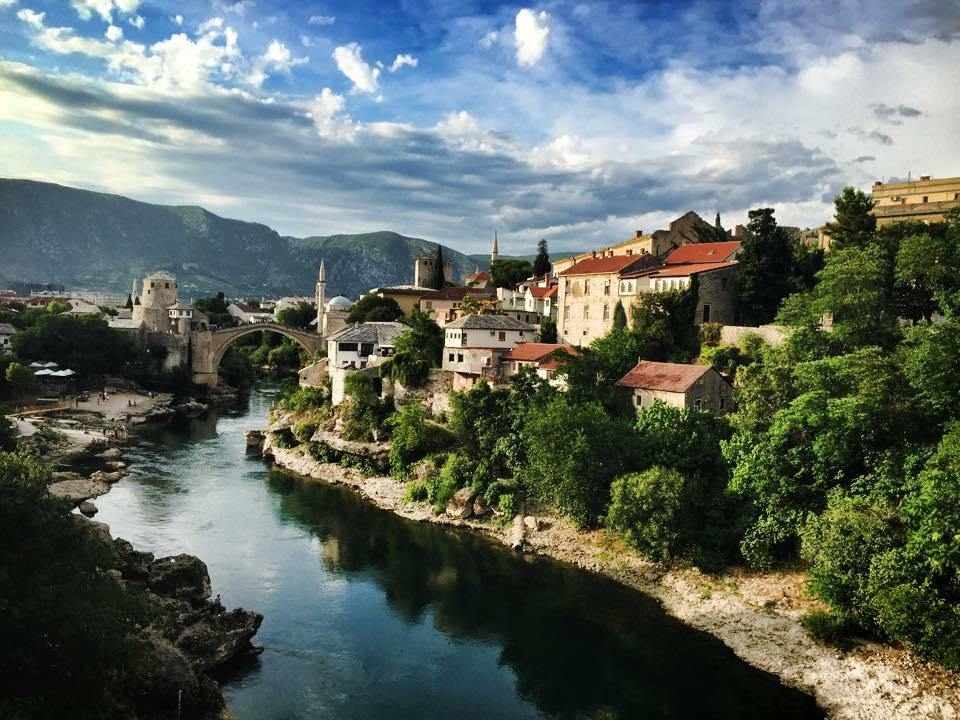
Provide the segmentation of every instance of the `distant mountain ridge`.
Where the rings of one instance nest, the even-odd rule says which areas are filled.
[[[128,292],[133,281],[156,269],[176,274],[183,298],[198,297],[221,291],[229,296],[312,295],[320,259],[327,263],[327,297],[339,294],[355,297],[373,287],[413,282],[413,260],[420,254],[435,252],[436,244],[423,239],[404,236],[392,231],[299,238],[282,236],[267,225],[223,218],[197,206],[169,206],[146,203],[119,196],[29,180],[0,179],[0,287],[11,282],[59,283],[70,288]],[[475,263],[467,256],[444,245],[443,253],[459,278],[473,271]]]

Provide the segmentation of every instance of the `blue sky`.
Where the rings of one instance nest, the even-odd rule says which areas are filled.
[[[202,205],[222,215],[263,222],[285,234],[302,235],[389,229],[450,244],[464,251],[485,250],[496,227],[505,252],[530,252],[541,236],[557,251],[619,241],[637,229],[654,230],[691,208],[709,219],[719,210],[727,225],[743,221],[750,207],[774,206],[782,223],[812,227],[829,219],[831,196],[846,183],[867,188],[874,179],[924,174],[960,175],[960,0],[897,2],[755,0],[751,2],[549,2],[538,4],[419,0],[330,2],[119,0],[0,0],[0,176],[46,180],[158,202]]]

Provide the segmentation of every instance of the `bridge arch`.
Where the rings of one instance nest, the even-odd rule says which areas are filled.
[[[315,357],[322,347],[324,338],[318,334],[294,329],[277,323],[257,323],[216,330],[201,330],[191,333],[192,369],[195,383],[201,384],[214,385],[218,382],[218,371],[220,363],[227,350],[239,339],[250,334],[262,332],[271,332],[287,338],[295,342],[311,357]]]

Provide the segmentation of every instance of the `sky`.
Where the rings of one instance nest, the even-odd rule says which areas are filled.
[[[169,204],[199,204],[223,216],[265,223],[283,234],[305,236],[387,229],[444,243],[466,252],[484,252],[498,230],[501,253],[530,254],[541,237],[556,251],[616,243],[638,231],[654,231],[690,209],[711,221],[719,211],[726,227],[745,222],[749,208],[774,207],[780,223],[812,228],[830,219],[833,197],[845,184],[867,189],[877,179],[960,175],[960,0],[805,0],[598,2],[557,1],[531,5],[463,0],[212,0],[0,0],[0,176],[37,179]]]

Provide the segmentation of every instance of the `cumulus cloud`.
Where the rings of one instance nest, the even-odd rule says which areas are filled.
[[[492,30],[485,33],[480,39],[479,44],[482,48],[487,49],[493,46],[498,41],[499,35],[498,31]]]
[[[347,45],[336,47],[332,55],[338,68],[353,84],[353,91],[370,94],[377,93],[379,89],[379,83],[380,69],[369,65],[362,59],[362,48],[358,43],[354,42]]]
[[[177,14],[170,19],[174,24],[178,26],[182,26],[184,21],[183,15]]]
[[[308,57],[295,58],[287,46],[281,41],[274,39],[269,45],[265,53],[254,62],[252,70],[248,78],[248,82],[255,87],[260,87],[269,76],[269,72],[280,73],[289,73],[293,67],[307,63]]]
[[[12,7],[13,5],[17,4],[18,0],[0,0],[0,9]]]
[[[42,30],[45,16],[45,12],[35,12],[34,10],[27,8],[17,11],[17,18],[24,22],[35,29]]]
[[[110,24],[105,32],[105,37],[112,42],[117,42],[123,38],[123,30],[119,27]]]
[[[416,68],[419,62],[417,58],[409,54],[397,54],[389,69],[392,74],[396,72],[405,66]]]
[[[349,115],[344,113],[345,101],[343,97],[335,93],[328,88],[324,88],[320,95],[316,96],[310,106],[309,113],[319,134],[326,137],[342,139],[353,139],[356,129]]]
[[[519,65],[526,67],[536,65],[544,55],[550,33],[549,16],[544,10],[538,13],[528,8],[523,8],[516,14],[514,35],[516,46],[516,58]]]
[[[142,30],[145,26],[145,19],[140,15],[136,15],[128,19],[128,23],[132,26],[140,30]]]
[[[234,14],[244,18],[248,10],[252,9],[255,5],[254,0],[238,0],[237,2],[231,3],[218,2],[218,6],[222,8],[224,12]]]
[[[123,14],[131,14],[137,11],[141,0],[71,0],[71,5],[82,20],[90,20],[96,13],[104,22],[112,23],[112,15],[115,10]]]
[[[319,26],[328,26],[333,25],[336,21],[336,16],[314,15],[309,17],[307,24]]]

